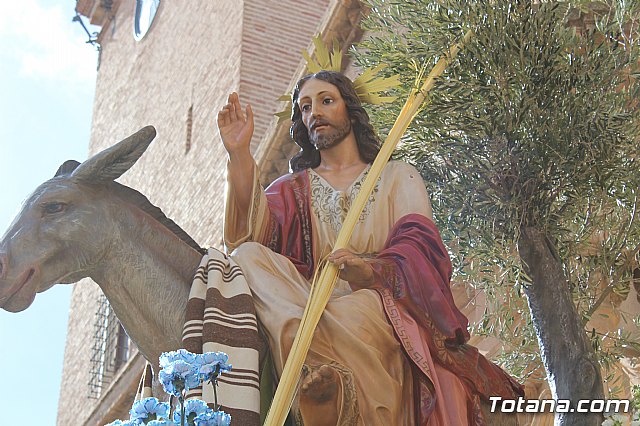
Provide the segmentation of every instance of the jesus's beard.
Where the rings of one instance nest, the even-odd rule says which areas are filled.
[[[327,127],[323,131],[319,133],[314,130],[310,131],[310,142],[319,150],[323,150],[339,144],[343,140],[351,133],[351,123],[348,118],[337,126],[327,123]]]

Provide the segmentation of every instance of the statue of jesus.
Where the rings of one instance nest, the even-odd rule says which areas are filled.
[[[242,108],[237,94],[233,92],[216,119],[228,157],[228,182],[224,234],[225,244],[244,273],[255,301],[256,311],[272,355],[277,375],[281,374],[309,296],[310,281],[324,256],[341,270],[335,289],[319,322],[304,367],[299,396],[293,410],[305,425],[468,425],[485,424],[479,401],[493,395],[512,400],[523,394],[522,387],[498,367],[484,358],[468,341],[468,319],[456,308],[449,286],[452,271],[449,256],[432,219],[432,210],[423,180],[415,168],[398,160],[387,163],[360,217],[347,248],[333,251],[337,235],[381,145],[349,78],[338,72],[323,71],[301,78],[293,93],[291,136],[302,150],[290,160],[291,172],[262,189],[250,147],[254,127],[251,107]]]

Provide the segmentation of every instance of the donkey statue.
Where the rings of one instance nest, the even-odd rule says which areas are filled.
[[[139,159],[156,135],[155,129],[149,126],[83,162],[67,161],[58,170],[54,177],[40,185],[24,203],[21,210],[0,241],[0,307],[11,312],[22,311],[31,305],[36,293],[45,291],[57,283],[73,283],[89,276],[100,286],[129,336],[136,344],[144,357],[155,365],[161,353],[179,348],[191,280],[203,253],[198,244],[140,193],[115,181]]]

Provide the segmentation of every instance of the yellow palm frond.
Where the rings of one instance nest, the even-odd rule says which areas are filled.
[[[312,39],[315,49],[315,55],[317,62],[321,69],[327,69],[331,67],[331,56],[326,45],[325,45],[320,36],[321,35],[317,35]]]
[[[342,60],[343,52],[339,45],[337,39],[333,39],[333,46],[330,58],[330,68],[326,68],[328,69],[339,72],[342,70]]]
[[[276,113],[274,115],[278,117],[278,123],[290,119],[290,114],[291,116],[290,109],[290,103],[291,105],[290,101],[288,105],[289,106],[288,110],[286,109]]]
[[[310,73],[314,73],[318,72],[322,70],[322,66],[311,57],[307,51],[303,50],[302,53],[303,56],[307,62],[307,68]]]

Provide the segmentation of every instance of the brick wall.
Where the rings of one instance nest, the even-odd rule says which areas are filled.
[[[110,16],[103,25],[100,37],[102,49],[96,87],[90,148],[90,153],[95,153],[115,143],[149,123],[156,127],[158,135],[140,161],[119,180],[142,192],[202,245],[220,246],[226,157],[215,125],[215,116],[232,90],[238,91],[243,103],[251,102],[256,116],[255,142],[261,140],[272,123],[274,113],[282,106],[275,100],[287,90],[291,79],[301,60],[300,51],[307,47],[335,0],[320,0],[307,2],[256,0],[236,1],[182,0],[162,1],[150,31],[141,41],[135,41],[132,34],[135,0],[114,1]],[[100,407],[108,402],[87,399],[94,317],[99,288],[89,280],[83,280],[73,290],[57,423],[61,425],[96,424],[96,413],[109,412],[101,421],[106,422],[128,414]],[[186,151],[189,123],[191,128],[191,149]]]
[[[293,75],[303,59],[300,51],[307,49],[312,36],[318,33],[323,18],[327,11],[330,0],[319,0],[304,2],[289,0],[246,0],[243,24],[242,43],[242,60],[240,76],[240,94],[252,105],[256,119],[256,137],[253,142],[255,147],[266,135],[267,130],[274,120],[273,114],[283,108],[283,103],[276,101],[279,97],[286,93]]]

